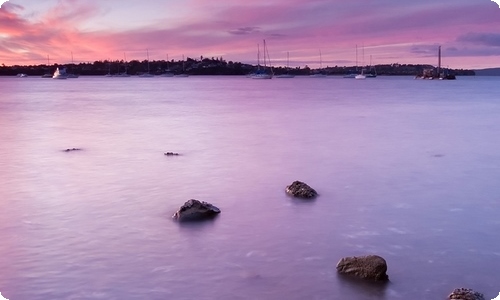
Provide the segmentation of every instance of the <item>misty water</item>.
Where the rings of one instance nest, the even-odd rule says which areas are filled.
[[[303,299],[445,299],[454,288],[465,287],[484,293],[487,300],[500,293],[500,97],[499,77],[459,77],[456,81],[416,80],[410,77],[379,77],[374,79],[306,78],[255,80],[243,77],[132,78],[81,77],[77,79],[0,78],[0,293],[9,300],[82,299],[180,299],[192,300]],[[338,275],[335,266],[342,257],[376,254],[386,258],[390,282],[384,285],[354,280]],[[192,198],[212,203],[223,211],[214,221],[180,225],[170,217],[186,201]],[[320,196],[311,202],[290,198],[284,188],[296,180],[304,181],[317,190]],[[166,151],[179,152],[180,156],[164,156]],[[68,148],[82,148],[78,151],[62,151]]]

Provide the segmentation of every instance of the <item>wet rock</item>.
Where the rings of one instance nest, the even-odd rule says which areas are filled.
[[[313,198],[317,196],[317,192],[315,190],[305,183],[300,181],[294,181],[291,185],[287,186],[286,191],[289,194],[295,197],[308,199]]]
[[[182,221],[197,221],[201,220],[210,219],[214,217],[220,213],[220,209],[213,205],[212,204],[194,199],[191,199],[186,202],[180,208],[173,216],[173,218]]]
[[[447,299],[464,300],[485,300],[484,295],[471,289],[463,288],[457,288],[449,295]]]
[[[338,263],[336,267],[337,271],[342,274],[346,274],[360,278],[373,280],[378,281],[384,281],[388,280],[387,269],[387,265],[385,259],[379,256],[375,255],[366,255],[368,256],[352,257],[346,257],[341,259]]]

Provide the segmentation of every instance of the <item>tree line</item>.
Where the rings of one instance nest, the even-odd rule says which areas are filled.
[[[181,73],[186,73],[192,75],[246,75],[256,70],[257,66],[240,62],[226,61],[222,58],[205,58],[202,56],[198,59],[188,57],[185,61],[177,60],[155,60],[151,61],[145,60],[141,61],[137,60],[126,61],[122,60],[107,60],[90,62],[46,65],[48,64],[32,65],[28,65],[0,66],[0,76],[14,76],[21,73],[31,76],[41,76],[45,74],[52,74],[57,67],[66,67],[68,72],[84,76],[98,76],[100,75],[126,73],[130,75],[138,75],[148,72],[152,74],[159,75],[168,72],[176,74]],[[276,75],[287,73],[306,76],[314,73],[319,72],[329,75],[343,75],[355,73],[359,73],[362,68],[355,66],[341,66],[327,67],[320,69],[312,69],[307,66],[303,67],[286,68],[286,67],[272,67]],[[365,72],[374,73],[378,75],[413,75],[421,74],[424,69],[434,68],[430,65],[406,64],[383,64],[366,68]],[[447,72],[459,76],[475,75],[474,70],[460,69],[446,69]]]

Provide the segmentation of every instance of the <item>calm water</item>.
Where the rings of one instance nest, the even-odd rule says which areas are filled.
[[[61,81],[37,78],[0,78],[0,292],[9,300],[84,299],[184,299],[188,300],[309,299],[443,299],[458,286],[472,288],[485,294],[487,300],[500,293],[500,184],[500,89],[499,78],[459,78],[455,81],[426,81],[403,77],[382,77],[361,81],[339,78],[305,78],[256,80],[240,77],[140,78],[81,78]],[[350,281],[338,276],[334,267],[343,256],[378,254],[387,259],[390,284],[381,286]],[[189,225],[172,222],[171,215],[189,198],[211,202],[223,211],[214,221]],[[305,202],[289,198],[283,190],[296,179],[307,182],[321,194],[315,201]],[[182,155],[168,158],[163,152],[178,152]],[[71,152],[61,150],[76,147],[84,150]]]

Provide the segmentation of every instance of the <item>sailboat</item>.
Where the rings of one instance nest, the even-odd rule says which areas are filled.
[[[320,71],[316,73],[310,75],[310,77],[315,78],[323,78],[327,77],[327,75],[322,73],[323,68],[322,65],[322,59],[321,50],[319,51],[320,61]]]
[[[183,73],[174,75],[174,77],[189,77],[189,75],[185,73],[185,59],[183,54],[182,65],[182,72]]]
[[[355,79],[362,79],[360,80],[366,79],[365,71],[366,69],[364,67],[364,44],[363,46],[363,59],[361,73],[355,76]]]
[[[77,74],[71,73],[67,73],[67,78],[77,78],[80,76]],[[72,65],[74,68],[73,52],[71,52],[72,61]]]
[[[54,73],[52,77],[54,79],[67,79],[68,77],[67,72],[66,74],[66,69],[64,68],[59,69],[59,67],[57,67],[55,72]]]
[[[258,45],[258,63],[257,70],[252,74],[251,74],[250,78],[255,79],[272,79],[274,75],[273,72],[270,62],[269,63],[269,71],[268,69],[266,61],[266,54],[269,61],[269,55],[267,49],[266,42],[267,41],[263,40],[263,52],[264,50],[263,62],[264,66],[261,70],[260,59],[260,45]]]
[[[367,74],[365,74],[366,78],[373,78],[377,77],[377,73],[375,68],[376,67],[372,66],[372,57],[370,54],[370,66],[369,70]]]
[[[50,73],[46,73],[40,77],[45,78],[52,78],[53,76],[54,75]],[[47,59],[48,63],[47,64],[47,68],[49,68],[50,64],[49,54],[48,56],[47,54]]]
[[[356,44],[356,66],[355,73],[351,73],[343,76],[345,78],[355,78],[358,74],[358,49]]]
[[[164,77],[173,77],[174,75],[175,74],[171,72],[169,68],[169,58],[167,53],[167,61],[166,59],[167,67],[164,73],[159,76]]]
[[[126,60],[126,55],[124,52],[124,67],[125,71],[124,72],[113,75],[113,77],[130,77],[130,76],[127,71],[128,67],[127,58]]]
[[[359,80],[360,79],[366,79],[366,75],[364,73],[364,68],[360,71],[362,72],[354,77],[354,78]]]
[[[278,78],[294,78],[295,76],[289,73],[289,52],[287,52],[287,73],[275,76]]]
[[[103,76],[106,77],[113,77],[113,75],[111,73],[111,63],[112,62],[108,61],[108,73]]]
[[[147,73],[144,73],[138,76],[144,78],[150,78],[155,76],[152,74],[150,74],[150,70],[149,57],[149,53],[147,48]]]

